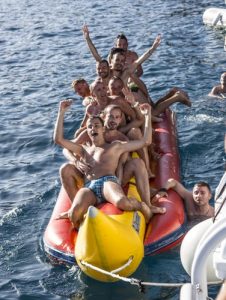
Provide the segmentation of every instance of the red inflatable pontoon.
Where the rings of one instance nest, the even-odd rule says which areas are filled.
[[[182,199],[174,192],[170,190],[168,194],[168,198],[163,197],[158,200],[157,206],[166,207],[167,212],[163,215],[154,215],[150,222],[147,226],[144,241],[145,255],[153,255],[167,250],[179,244],[185,234],[186,228],[185,229],[186,218]],[[59,222],[56,219],[61,212],[67,211],[70,207],[71,203],[65,191],[62,187],[50,220],[43,237],[45,251],[53,261],[64,263],[71,265],[75,263],[74,251],[77,235],[77,231],[72,228],[70,221],[66,219]],[[162,155],[154,166],[156,177],[150,184],[154,188],[161,188],[165,183],[168,178],[173,178],[180,180],[179,171],[179,157],[178,152],[175,119],[175,115],[171,110],[167,110],[162,116],[163,120],[162,122],[154,124],[154,141],[158,148],[158,152]],[[105,203],[100,209],[107,214],[120,214],[119,210],[109,203]]]

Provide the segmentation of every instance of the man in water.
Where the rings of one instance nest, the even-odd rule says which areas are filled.
[[[220,78],[220,85],[214,86],[209,94],[209,96],[221,98],[222,100],[222,98],[226,98],[226,72],[222,73],[222,74]]]
[[[113,143],[107,143],[104,138],[104,128],[102,118],[94,116],[89,118],[87,122],[87,132],[91,141],[91,145],[77,145],[71,141],[64,138],[63,133],[63,127],[64,115],[66,111],[71,105],[72,101],[70,100],[63,100],[60,104],[54,134],[54,141],[58,144],[71,151],[79,157],[85,160],[90,167],[86,174],[86,179],[88,181],[77,193],[70,209],[59,217],[62,218],[69,218],[75,227],[78,228],[81,221],[89,206],[91,205],[95,205],[107,200],[113,204],[119,209],[129,211],[140,211],[144,216],[147,223],[153,214],[151,209],[145,202],[139,202],[133,198],[128,198],[119,184],[115,172],[121,155],[126,152],[131,152],[150,144],[152,140],[151,111],[151,107],[147,104],[144,104],[140,107],[141,111],[145,118],[144,134],[140,140],[126,141],[116,141]]]
[[[189,219],[193,219],[199,216],[209,218],[214,216],[214,208],[208,204],[211,198],[211,190],[209,185],[205,182],[199,182],[194,185],[192,192],[186,189],[181,183],[176,180],[172,178],[171,178],[167,180],[167,181],[164,188],[167,190],[172,189],[178,193],[184,201],[185,206],[187,213]]]

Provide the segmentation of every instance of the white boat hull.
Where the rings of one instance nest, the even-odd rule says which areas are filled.
[[[215,7],[206,9],[203,15],[203,23],[210,26],[219,27],[226,27],[226,9],[220,8],[213,8]]]

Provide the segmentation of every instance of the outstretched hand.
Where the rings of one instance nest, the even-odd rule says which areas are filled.
[[[84,160],[86,159],[81,158],[78,160],[76,160],[76,166],[77,168],[81,173],[86,175],[90,170],[92,166],[90,166],[92,165],[88,163]]]
[[[152,47],[154,50],[160,45],[161,41],[161,34],[158,34],[153,43]]]
[[[135,105],[134,104],[136,101],[134,95],[130,90],[128,87],[124,87],[122,90],[123,93],[127,102],[131,105]]]
[[[72,221],[72,214],[71,210],[68,210],[68,211],[61,213],[56,219],[56,220],[65,219],[70,219],[68,220]]]
[[[142,103],[144,104],[140,104],[140,110],[143,115],[150,115],[151,113],[151,106],[147,103]]]
[[[83,34],[85,39],[87,39],[89,36],[89,30],[87,25],[85,24],[82,28]]]
[[[64,112],[68,110],[70,107],[72,103],[72,100],[68,99],[69,100],[62,100],[60,103],[59,108],[60,112]]]

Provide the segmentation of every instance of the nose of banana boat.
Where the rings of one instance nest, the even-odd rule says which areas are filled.
[[[144,248],[142,239],[134,228],[133,220],[135,219],[142,218],[138,212],[123,212],[123,221],[118,221],[110,216],[106,215],[96,207],[90,206],[86,215],[84,221],[80,227],[76,243],[75,252],[75,256],[78,264],[83,272],[87,275],[97,280],[108,282],[117,280],[117,278],[113,278],[109,275],[104,274],[91,268],[93,266],[109,272],[115,271],[115,273],[126,277],[132,274],[138,267],[144,255]]]

